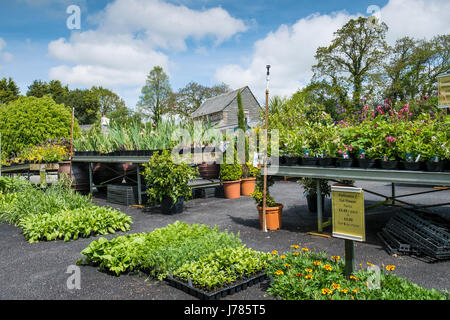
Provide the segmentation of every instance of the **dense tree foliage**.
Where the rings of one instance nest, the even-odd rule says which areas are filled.
[[[19,98],[20,93],[19,89],[14,81],[10,78],[8,79],[4,78],[0,80],[0,105],[2,104],[6,104]]]

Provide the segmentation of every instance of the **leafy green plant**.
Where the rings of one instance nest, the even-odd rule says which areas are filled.
[[[240,164],[228,164],[224,163],[220,165],[220,178],[224,181],[233,181],[240,180],[240,179],[242,175],[242,168]]]
[[[188,164],[181,162],[175,163],[170,152],[165,149],[161,154],[155,153],[151,158],[149,163],[144,164],[145,169],[143,173],[148,187],[147,192],[150,202],[154,203],[158,203],[162,201],[163,197],[170,197],[174,203],[181,197],[188,198],[192,196],[192,190],[187,183],[194,180],[198,175],[198,169],[190,166]]]
[[[185,264],[173,272],[174,276],[185,281],[190,278],[193,284],[198,287],[207,291],[213,291],[217,289],[233,283],[240,279],[243,279],[259,273],[268,267],[270,259],[272,258],[270,254],[259,252],[242,246],[237,248],[227,248],[216,251],[202,258],[197,261]]]
[[[328,183],[328,181],[324,179],[302,178],[296,182],[303,186],[304,191],[303,191],[306,196],[312,196],[317,194],[317,180],[319,180],[322,196],[330,196],[331,188]]]
[[[161,279],[167,276],[170,270],[174,270],[183,264],[197,259],[218,249],[229,247],[236,247],[242,245],[238,235],[219,231],[217,227],[212,228],[206,225],[196,224],[190,225],[177,221],[165,227],[156,229],[151,232],[121,236],[109,240],[101,238],[92,242],[81,253],[86,257],[78,262],[80,264],[85,263],[99,266],[101,270],[112,272],[118,275],[124,272],[139,270]]]
[[[250,195],[255,201],[257,205],[257,206],[262,207],[263,205],[263,194],[264,180],[264,176],[262,175],[258,175],[256,179],[255,191],[250,194]],[[278,207],[279,205],[270,194],[270,188],[274,183],[273,177],[271,176],[267,176],[267,180],[266,201],[266,206],[269,207]]]
[[[91,207],[89,208],[83,208],[64,211],[57,214],[31,214],[20,220],[18,226],[22,228],[26,239],[31,243],[41,240],[51,241],[52,240],[63,239],[64,241],[75,240],[79,237],[88,237],[92,235],[114,233],[118,230],[123,231],[128,231],[132,222],[132,218],[120,211],[104,207]]]

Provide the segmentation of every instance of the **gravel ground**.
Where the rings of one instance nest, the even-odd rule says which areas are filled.
[[[144,275],[136,274],[128,274],[117,277],[98,271],[96,267],[81,266],[81,289],[68,289],[67,282],[71,274],[65,271],[81,257],[80,253],[95,237],[68,242],[58,241],[29,244],[18,228],[7,224],[0,224],[0,299],[38,299],[65,300],[76,299],[85,300],[98,299],[102,300],[127,299],[172,300],[189,300],[193,297],[160,281],[149,279]],[[97,196],[93,201],[100,205],[111,205],[132,216],[134,222],[129,233],[148,232],[179,220],[189,223],[201,223],[213,226],[218,225],[221,229],[240,233],[241,240],[249,247],[260,251],[288,250],[291,244],[300,244],[314,250],[326,251],[331,255],[344,255],[344,241],[340,239],[319,237],[306,234],[310,231],[316,231],[316,220],[314,215],[308,212],[306,202],[302,195],[302,188],[294,182],[285,182],[279,181],[271,189],[271,193],[277,201],[284,204],[282,230],[265,233],[260,231],[258,216],[253,199],[248,197],[232,200],[219,198],[197,199],[187,202],[183,213],[169,216],[161,214],[158,208],[147,210],[110,204],[103,198]],[[433,263],[428,263],[409,256],[390,256],[384,249],[376,234],[385,224],[391,215],[388,211],[366,215],[366,243],[355,243],[355,258],[356,266],[368,262],[380,265],[392,264],[397,266],[395,273],[423,287],[450,291],[450,260]],[[271,299],[265,292],[264,282],[225,298],[235,300],[258,300]],[[416,196],[408,200],[416,203],[429,204],[439,202],[448,197],[449,190],[444,192]],[[365,182],[356,184],[381,193],[390,193],[390,184]],[[427,190],[422,186],[398,185],[397,194]],[[442,216],[450,218],[450,206],[435,211]],[[366,203],[381,199],[366,193]],[[330,202],[326,201],[325,208],[329,213]],[[120,232],[106,237],[115,237],[124,234]]]

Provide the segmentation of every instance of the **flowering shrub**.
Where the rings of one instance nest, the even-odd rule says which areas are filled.
[[[274,257],[266,273],[274,279],[267,291],[271,296],[278,296],[286,300],[363,300],[367,299],[376,300],[404,300],[408,299],[419,300],[446,300],[446,295],[434,289],[430,290],[422,288],[399,277],[394,275],[395,266],[391,265],[385,266],[380,275],[380,289],[369,289],[367,283],[374,272],[362,270],[362,268],[348,277],[344,277],[344,263],[339,255],[329,257],[323,252],[312,252],[305,248],[300,249],[300,245],[293,245],[291,250],[281,255],[276,251],[271,252]]]

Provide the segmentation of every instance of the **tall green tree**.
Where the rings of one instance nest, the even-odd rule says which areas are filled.
[[[18,87],[12,78],[8,79],[4,78],[0,80],[0,104],[7,104],[18,99],[20,95],[20,91]]]
[[[70,90],[67,85],[63,86],[59,80],[51,80],[48,84],[44,81],[40,80],[35,80],[28,88],[26,95],[29,96],[33,96],[39,98],[43,97],[45,95],[50,95],[56,103],[64,103]]]
[[[68,107],[74,108],[75,116],[78,120],[80,124],[92,124],[96,122],[101,116],[100,111],[100,103],[97,94],[92,91],[88,89],[76,89],[68,92],[64,102]]]
[[[106,115],[117,109],[121,109],[122,111],[125,106],[124,100],[120,98],[120,96],[108,89],[104,88],[100,86],[98,87],[94,86],[90,89],[93,94],[97,95],[99,104],[99,110],[101,115]]]
[[[185,119],[189,119],[191,115],[194,111],[198,109],[205,100],[224,93],[231,91],[230,87],[224,83],[216,85],[210,87],[202,85],[196,82],[189,82],[185,87],[178,90],[174,95],[174,101],[176,113]]]
[[[138,110],[146,119],[151,119],[152,123],[157,123],[161,120],[163,115],[169,110],[169,103],[172,95],[172,91],[168,76],[160,66],[155,66],[150,72],[147,77],[145,85],[141,88],[141,95],[137,104]]]
[[[317,79],[325,78],[336,84],[346,84],[347,88],[352,91],[352,104],[348,111],[353,112],[361,107],[361,100],[364,90],[364,86],[376,80],[380,73],[380,69],[388,47],[385,38],[388,27],[384,22],[374,26],[373,22],[367,18],[360,17],[357,19],[351,19],[341,28],[334,33],[334,37],[330,45],[326,47],[318,47],[315,57],[318,62],[313,66],[314,78]]]

